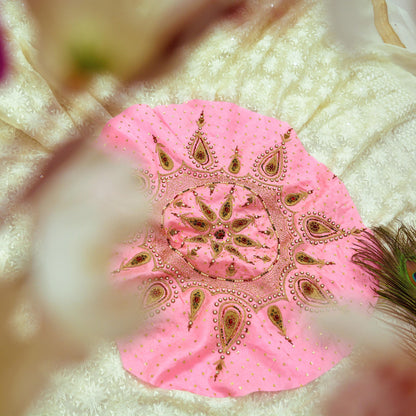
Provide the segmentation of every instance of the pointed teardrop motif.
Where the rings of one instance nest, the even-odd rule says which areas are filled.
[[[295,257],[297,262],[303,265],[317,265],[321,268],[325,265],[333,265],[336,263],[332,262],[326,262],[323,260],[314,258],[308,254],[302,251],[296,253]]]
[[[160,283],[155,283],[150,285],[146,291],[144,297],[143,303],[145,308],[153,308],[167,299],[169,292],[165,286]]]
[[[228,167],[228,171],[232,174],[238,174],[241,168],[240,156],[238,152],[238,146],[235,150],[235,153]]]
[[[223,249],[224,245],[223,243],[220,243],[214,240],[212,240],[211,243],[211,247],[213,254],[213,258],[216,259],[221,253]]]
[[[188,331],[191,328],[194,320],[203,303],[205,298],[205,294],[203,290],[199,289],[194,289],[196,290],[193,290],[190,296],[190,309],[188,327]]]
[[[163,169],[169,171],[173,169],[174,165],[173,161],[172,160],[168,154],[162,149],[162,145],[158,144],[156,146],[156,151],[157,149],[160,164]]]
[[[278,328],[281,335],[286,336],[286,328],[284,327],[282,314],[279,308],[275,305],[270,305],[267,311],[267,313],[269,318],[272,323]]]
[[[413,285],[416,286],[416,262],[414,261],[408,261],[410,260],[406,261],[406,269],[410,280]]]
[[[148,252],[144,251],[142,251],[131,258],[127,263],[123,264],[121,268],[131,268],[140,266],[146,264],[151,260],[151,256]]]
[[[231,223],[231,228],[233,232],[238,233],[245,229],[246,228],[255,221],[253,216],[249,216],[244,218],[240,218],[234,219]]]
[[[316,217],[311,217],[306,220],[306,226],[307,230],[312,238],[319,239],[331,237],[336,235],[339,233],[338,229],[334,226],[324,221],[320,218]]]
[[[211,160],[211,156],[209,151],[200,135],[197,135],[197,138],[194,145],[192,155],[196,162],[203,166],[209,164]]]
[[[232,194],[231,193],[227,196],[226,200],[222,205],[219,212],[220,217],[225,221],[227,221],[231,218],[233,210],[233,204],[234,198]]]
[[[192,237],[187,237],[183,240],[186,242],[195,243],[208,243],[208,238],[204,236],[196,236]]]
[[[181,215],[180,217],[182,221],[186,224],[188,224],[195,230],[199,232],[205,232],[210,228],[210,224],[206,219],[198,217],[188,217],[184,215]]]
[[[248,260],[246,256],[245,256],[237,250],[234,246],[230,245],[226,245],[224,248],[226,251],[232,255],[236,256],[236,257],[245,262],[251,264],[253,264],[253,262]]]
[[[300,192],[296,193],[291,193],[286,195],[284,199],[285,204],[289,206],[293,206],[297,204],[308,196],[308,192]]]
[[[254,240],[242,234],[238,234],[233,237],[233,241],[237,246],[244,247],[253,247],[260,248],[261,246],[261,244]]]
[[[196,196],[196,200],[199,206],[201,211],[203,214],[209,221],[214,222],[216,221],[217,217],[216,213],[203,201],[200,197]]]
[[[226,348],[235,342],[242,330],[244,325],[244,315],[236,305],[223,305],[220,311],[219,318],[220,316],[220,340],[223,348]]]
[[[327,305],[330,303],[329,301],[317,284],[305,278],[300,278],[296,283],[296,288],[298,293],[300,297],[310,304],[317,306]]]
[[[273,177],[277,176],[280,172],[280,168],[282,164],[282,154],[280,150],[277,150],[264,157],[262,161],[260,163],[260,167],[262,171],[265,175],[269,177]]]

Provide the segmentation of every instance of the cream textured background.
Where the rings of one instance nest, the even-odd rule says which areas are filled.
[[[16,68],[14,75],[0,87],[0,196],[10,198],[31,176],[36,164],[45,158],[53,147],[81,127],[90,111],[95,110],[108,119],[134,103],[154,105],[184,102],[193,98],[230,101],[263,114],[287,121],[294,128],[308,151],[326,165],[344,181],[366,225],[387,224],[397,217],[407,222],[416,220],[416,78],[390,59],[393,53],[416,67],[416,56],[397,48],[374,44],[354,54],[345,55],[329,36],[321,1],[304,0],[279,22],[272,24],[254,18],[245,24],[222,23],[212,30],[196,50],[190,53],[184,66],[163,79],[124,90],[110,77],[98,77],[89,91],[80,95],[64,95],[53,89],[37,71],[31,41],[33,30],[20,1],[7,0],[0,3],[2,19],[8,29]],[[306,387],[277,394],[261,393],[238,399],[210,399],[183,392],[156,390],[143,385],[122,370],[116,347],[111,344],[103,344],[92,359],[77,367],[61,371],[54,376],[52,385],[27,415],[33,416],[82,415],[230,415],[320,415],[319,404],[333,385],[350,369],[352,358],[345,359],[338,366]],[[0,246],[0,269],[10,273],[19,269],[19,259],[24,258],[29,241],[26,222],[16,216],[9,221]],[[278,2],[252,0],[248,2],[254,10],[278,6]]]

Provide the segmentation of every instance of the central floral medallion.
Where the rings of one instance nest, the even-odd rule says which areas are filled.
[[[166,205],[164,212],[164,226],[167,231],[169,246],[181,256],[197,271],[203,275],[212,278],[239,281],[245,281],[257,279],[269,271],[276,262],[279,254],[279,239],[269,213],[260,196],[247,187],[230,183],[213,183],[189,189],[175,196],[173,200]]]

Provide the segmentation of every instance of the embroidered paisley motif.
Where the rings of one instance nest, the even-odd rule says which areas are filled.
[[[190,308],[191,310],[189,314],[188,330],[190,330],[193,324],[193,322],[204,301],[205,297],[205,294],[203,290],[199,289],[196,289],[191,292],[190,299]]]
[[[208,243],[209,239],[207,237],[203,236],[195,236],[193,237],[187,237],[183,240],[184,242],[197,243]]]
[[[173,161],[170,157],[163,149],[164,146],[158,143],[157,142],[157,138],[153,134],[153,138],[155,145],[156,143],[156,150],[158,154],[160,164],[163,169],[169,171],[173,169],[174,165]]]
[[[270,154],[265,157],[264,158],[260,163],[260,167],[262,171],[266,176],[270,177],[274,177],[278,175],[279,173],[282,161],[282,155],[280,150],[276,150]]]
[[[146,308],[152,308],[162,303],[168,298],[169,292],[167,288],[163,284],[159,283],[154,283],[149,286],[145,293],[143,303]]]
[[[323,260],[314,258],[308,254],[302,251],[296,253],[295,257],[297,262],[303,265],[317,265],[321,268],[325,265],[333,265],[336,263],[330,262],[326,262]]]
[[[262,245],[256,241],[244,235],[240,234],[233,236],[233,241],[237,246],[244,247],[253,247],[260,248]]]
[[[230,304],[221,306],[219,315],[220,317],[220,340],[223,348],[227,348],[233,344],[236,340],[240,334],[243,328],[244,320],[244,316],[241,310],[235,305]]]
[[[142,251],[134,256],[128,261],[127,262],[123,261],[119,268],[112,273],[118,273],[123,270],[138,267],[143,265],[149,263],[152,258],[150,254],[146,251]]]
[[[330,303],[322,291],[317,284],[305,278],[299,278],[296,283],[296,288],[298,293],[305,301],[313,306],[318,306],[327,305]]]
[[[254,222],[254,216],[247,216],[249,217],[242,218],[238,218],[232,221],[231,223],[231,227],[232,231],[238,233],[245,229],[246,228],[251,224]]]
[[[227,245],[224,247],[226,251],[235,256],[241,260],[247,263],[253,264],[253,262],[248,260],[247,257],[240,253],[234,246],[230,245]]]
[[[228,171],[233,174],[238,174],[241,168],[240,156],[238,152],[238,146],[237,146],[233,157],[228,167]]]
[[[214,240],[212,240],[211,243],[211,247],[213,255],[213,258],[216,259],[221,253],[223,249],[224,245],[223,243],[220,243]]]
[[[289,206],[293,206],[297,204],[301,201],[307,198],[309,192],[300,192],[296,193],[293,193],[287,194],[285,198],[284,197],[285,204]]]
[[[192,154],[194,158],[199,164],[204,165],[208,164],[210,161],[210,155],[201,137],[198,137],[196,141],[194,149]]]
[[[227,197],[225,202],[223,204],[220,209],[219,215],[224,221],[228,221],[231,217],[233,212],[233,204],[234,198],[232,194],[230,193]]]
[[[279,308],[275,305],[270,305],[267,311],[267,314],[271,322],[278,328],[281,335],[286,336],[286,329],[283,323],[283,319],[282,314]]]
[[[213,222],[217,219],[217,215],[215,213],[200,197],[196,196],[196,200],[203,214],[209,221]]]
[[[196,217],[189,217],[185,215],[181,215],[180,217],[182,221],[186,224],[188,224],[195,230],[199,232],[205,232],[210,229],[210,223],[206,220],[204,218]]]

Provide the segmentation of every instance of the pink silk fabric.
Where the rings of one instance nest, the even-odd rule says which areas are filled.
[[[114,280],[131,283],[149,318],[146,329],[136,336],[118,342],[123,366],[140,379],[156,387],[184,390],[212,397],[240,396],[257,391],[279,391],[305,385],[332,367],[350,352],[351,346],[328,334],[314,330],[313,321],[319,312],[342,306],[356,306],[370,311],[374,299],[366,277],[351,261],[353,241],[365,229],[345,187],[337,177],[307,153],[293,130],[287,123],[241,108],[231,103],[194,100],[184,104],[160,106],[153,109],[145,105],[133,106],[108,122],[99,139],[99,144],[111,153],[129,155],[137,165],[138,192],[146,192],[153,203],[154,223],[146,232],[136,233],[117,250],[112,261]]]

